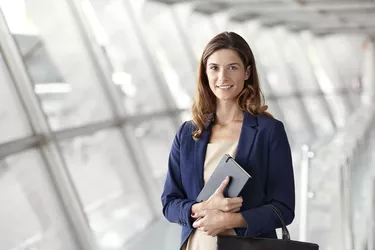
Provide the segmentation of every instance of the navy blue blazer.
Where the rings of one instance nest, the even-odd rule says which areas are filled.
[[[252,177],[247,183],[240,194],[243,198],[243,204],[240,211],[247,223],[248,228],[235,228],[236,234],[240,236],[254,236],[270,238],[277,238],[275,229],[282,226],[275,212],[264,204],[272,204],[279,208],[287,225],[293,221],[295,205],[295,192],[292,160],[290,147],[284,127],[282,122],[265,115],[254,116],[246,112],[245,113],[237,149],[235,159]],[[168,170],[163,192],[161,197],[164,216],[171,222],[182,225],[181,243],[180,247],[184,244],[193,230],[191,216],[191,208],[204,185],[204,179],[203,175],[206,150],[211,131],[211,123],[207,124],[205,132],[201,136],[199,140],[194,141],[192,137],[193,125],[191,120],[182,124],[174,139],[169,157]]]

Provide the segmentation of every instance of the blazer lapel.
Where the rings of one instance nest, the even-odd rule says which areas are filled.
[[[236,162],[238,162],[240,166],[245,166],[247,165],[250,154],[254,141],[255,138],[258,131],[257,128],[258,124],[257,119],[256,117],[246,112],[244,112],[244,119],[242,125],[240,136],[237,148],[236,154],[234,158]]]
[[[195,142],[194,164],[197,169],[198,177],[197,179],[198,191],[196,194],[197,197],[199,193],[203,188],[204,186],[204,163],[206,154],[207,146],[210,136],[211,132],[211,128],[212,122],[208,122],[205,129],[204,133],[201,136],[199,140]]]
[[[238,162],[241,166],[245,166],[248,161],[249,154],[252,148],[255,137],[258,131],[256,127],[258,125],[256,117],[244,111],[244,119],[242,125],[240,136],[235,157],[236,162]],[[211,133],[212,122],[208,122],[204,132],[199,140],[195,142],[194,165],[197,169],[197,178],[196,183],[198,187],[196,195],[197,196],[204,186],[204,163],[206,154],[207,146]]]

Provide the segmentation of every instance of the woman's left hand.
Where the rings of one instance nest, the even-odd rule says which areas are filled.
[[[228,224],[228,213],[225,213],[219,210],[202,210],[204,211],[197,212],[193,217],[198,219],[193,223],[193,227],[205,232],[209,235],[214,237],[230,228]]]

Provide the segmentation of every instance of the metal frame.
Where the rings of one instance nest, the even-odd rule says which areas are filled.
[[[363,86],[362,101],[365,103],[373,103],[375,99],[375,45],[375,35],[374,37],[369,37],[367,46],[364,60],[363,71]]]
[[[229,14],[236,14],[234,15],[245,13],[257,13],[264,14],[281,13],[304,12],[332,11],[346,11],[375,9],[375,5],[372,1],[366,2],[361,2],[355,1],[335,4],[331,2],[325,2],[327,1],[319,2],[312,2],[304,4],[296,4],[296,2],[292,2],[291,4],[285,4],[285,2],[278,1],[279,4],[272,3],[258,4],[245,3],[241,4],[235,4],[228,10],[227,10]]]
[[[32,136],[30,137],[24,138],[1,144],[0,145],[0,160],[10,155],[15,154],[36,146],[39,145],[42,140],[42,136]]]
[[[375,180],[373,180],[371,184],[372,184],[372,188],[371,197],[372,197],[371,202],[371,206],[369,219],[370,221],[369,225],[368,238],[366,243],[367,245],[367,249],[370,250],[375,249]]]
[[[195,55],[191,41],[189,37],[184,30],[184,29],[181,23],[177,17],[177,12],[176,7],[178,6],[172,6],[171,9],[171,15],[173,19],[178,35],[182,38],[180,39],[185,50],[188,56],[193,72],[195,72],[196,66],[196,65],[200,62],[196,60]]]
[[[42,140],[40,144],[40,150],[43,159],[46,165],[51,178],[51,182],[54,186],[57,196],[72,232],[72,236],[75,240],[78,248],[84,250],[92,250],[97,248],[90,229],[81,204],[69,174],[58,144],[53,138],[52,132],[38,100],[36,97],[32,87],[33,85],[24,63],[21,55],[12,35],[9,30],[3,13],[0,10],[0,45],[5,63],[8,68],[11,77],[15,85],[18,94],[26,112],[34,134],[42,135],[52,139],[48,140]]]
[[[321,100],[326,111],[328,115],[328,118],[334,130],[335,128],[336,130],[337,126],[334,119],[333,113],[321,88],[320,84],[319,84],[315,74],[313,74],[314,76],[314,81],[318,88],[319,89],[315,92],[309,92],[308,95],[319,96],[321,96],[320,100]],[[310,63],[306,64],[306,66],[310,68],[311,72],[314,72],[313,66],[312,66],[310,61],[308,57],[306,52],[304,53],[302,53],[305,58],[306,61]],[[343,94],[348,92],[348,89],[346,88],[341,88],[338,92],[337,90],[333,93],[338,93]],[[301,44],[301,41],[296,41],[296,43],[300,48],[303,51],[305,51]],[[307,96],[306,94],[303,96]]]
[[[319,58],[322,61],[326,61],[327,65],[331,65],[331,68],[325,68],[328,73],[328,77],[335,75],[340,82],[342,82],[342,77],[340,73],[337,69],[336,65],[333,61],[331,56],[330,55],[331,51],[326,48],[325,44],[319,44],[315,45],[315,47],[317,51],[321,50]],[[346,95],[342,94],[341,96],[344,102],[345,108],[345,109],[350,111],[354,111],[354,106],[351,102],[350,98],[348,94]],[[330,80],[334,81],[334,78]]]
[[[8,29],[5,19],[0,20],[1,29],[0,33],[2,38],[7,38],[0,41],[0,46],[7,53],[3,53],[11,76],[17,86],[18,93],[21,97],[24,107],[27,111],[28,119],[36,135],[7,143],[0,144],[1,158],[32,148],[40,147],[45,161],[56,189],[58,196],[73,232],[72,234],[75,239],[79,249],[96,249],[96,245],[81,203],[70,177],[59,147],[59,141],[110,128],[117,127],[124,141],[124,145],[130,152],[132,162],[144,189],[143,193],[149,203],[148,205],[154,216],[155,221],[159,215],[158,209],[160,201],[155,198],[159,195],[153,193],[158,191],[156,181],[146,177],[150,170],[144,166],[150,165],[143,159],[141,151],[136,148],[125,125],[154,117],[174,117],[177,123],[177,115],[186,110],[172,109],[155,113],[129,117],[124,116],[125,111],[110,77],[111,67],[100,49],[93,44],[90,39],[90,29],[78,7],[75,2],[67,0],[79,29],[82,39],[85,44],[97,70],[97,76],[101,82],[107,98],[110,102],[112,111],[116,119],[59,131],[52,131],[32,88],[33,84],[23,62],[22,57],[12,35]]]
[[[92,30],[89,25],[76,1],[72,0],[65,0],[68,2],[77,24],[80,30],[82,39],[85,44],[88,51],[93,62],[107,99],[108,100],[115,119],[114,125],[117,125],[125,146],[129,151],[133,168],[136,173],[142,188],[141,192],[142,192],[151,211],[155,220],[158,216],[158,206],[161,202],[155,198],[159,196],[156,194],[158,183],[152,178],[147,178],[149,171],[149,165],[147,161],[138,150],[138,142],[130,142],[130,133],[126,128],[122,126],[125,115],[125,110],[119,95],[111,79],[112,67],[109,63],[108,59],[103,52],[95,43],[91,41],[90,37],[94,37]],[[122,178],[126,176],[118,175],[122,180],[122,184],[126,184],[126,180]],[[119,169],[115,169],[119,173],[123,172]]]
[[[302,114],[302,119],[305,120],[306,124],[308,126],[308,130],[311,132],[310,139],[312,136],[312,138],[316,137],[316,129],[313,122],[311,117],[308,113],[308,111],[304,102],[302,99],[302,94],[297,94],[296,97],[297,95],[296,101],[297,99],[298,104],[301,108]],[[290,67],[289,65],[284,63],[282,68],[283,68],[286,73],[287,76],[290,83],[290,84],[296,92],[297,93],[301,93],[298,83],[295,81],[297,81],[296,77],[292,71],[293,71]],[[278,43],[277,45],[276,39],[272,39],[272,42],[278,57],[282,60],[280,61],[285,61],[284,58],[285,56],[277,49],[278,47]],[[285,41],[281,37],[280,41]]]
[[[161,95],[168,109],[176,109],[177,107],[167,88],[166,80],[162,76],[157,66],[158,65],[155,60],[147,44],[147,39],[140,24],[139,24],[136,16],[134,13],[134,9],[131,2],[127,1],[123,1],[124,8],[132,21],[132,26],[134,27],[134,31],[138,39],[141,48],[146,58],[146,62],[148,62],[155,79],[155,81],[159,86]],[[171,117],[173,125],[177,129],[181,126],[181,122],[179,119],[175,117]]]
[[[307,241],[307,235],[308,211],[308,207],[309,199],[308,201],[309,185],[309,169],[311,166],[311,158],[313,158],[314,154],[310,149],[308,145],[304,145],[301,147],[302,153],[302,158],[300,164],[300,193],[299,226],[299,241]]]
[[[175,109],[177,110],[164,111],[155,113],[138,115],[139,116],[129,116],[118,121],[110,120],[72,128],[56,131],[50,137],[43,135],[35,135],[11,141],[10,142],[0,143],[0,160],[10,155],[21,152],[28,149],[36,147],[42,144],[44,141],[56,139],[58,141],[65,140],[89,134],[95,133],[101,130],[113,128],[118,127],[122,127],[127,124],[133,124],[137,123],[154,118],[160,118],[164,117],[177,116],[187,110],[181,109]]]
[[[360,2],[351,0],[343,2],[338,1],[328,2],[323,0],[311,1],[302,1],[293,0],[289,2],[278,0],[233,0],[231,1],[223,0],[148,0],[151,1],[162,2],[166,4],[182,4],[190,3],[195,11],[210,15],[221,13],[226,13],[229,19],[239,21],[258,20],[265,26],[285,25],[289,29],[293,31],[309,30],[317,34],[348,33],[375,34],[374,29],[374,25],[369,22],[364,22],[353,20],[349,17],[345,17],[346,13],[355,13],[359,15],[371,15],[368,10],[372,10],[375,14],[375,3],[369,0]],[[337,22],[337,27],[321,27],[327,24],[327,18],[331,19],[335,15]],[[289,18],[297,15],[301,16],[301,13],[305,15],[300,18],[300,21],[289,20]],[[306,15],[316,13],[321,18],[310,18]],[[276,18],[274,14],[278,15]]]

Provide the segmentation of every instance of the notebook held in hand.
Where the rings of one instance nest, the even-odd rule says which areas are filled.
[[[213,193],[214,193],[224,180],[226,176],[230,176],[230,181],[227,187],[224,192],[224,196],[231,198],[237,197],[246,183],[251,177],[229,154],[225,154],[220,161],[218,165],[205,185],[198,196],[196,201],[201,202],[209,199]]]

